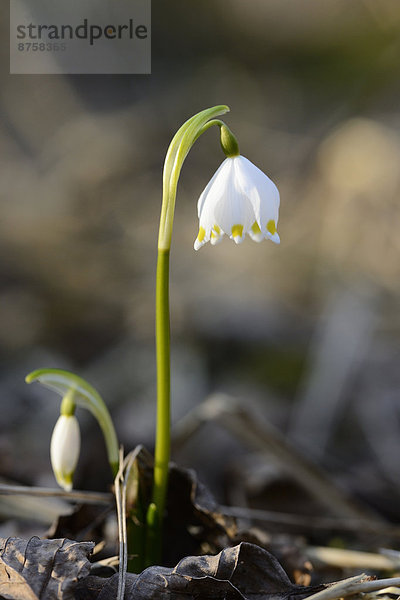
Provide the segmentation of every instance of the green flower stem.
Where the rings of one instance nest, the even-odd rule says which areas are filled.
[[[153,501],[156,506],[159,515],[164,515],[168,477],[168,466],[170,454],[170,333],[169,310],[169,250],[160,249],[158,253],[156,283],[156,346],[157,368],[157,431],[155,451]]]
[[[184,123],[175,135],[168,149],[163,169],[163,194],[158,243],[158,253],[156,283],[156,343],[157,365],[157,419],[154,474],[152,500],[147,517],[147,527],[146,558],[147,564],[155,564],[161,560],[162,526],[165,511],[168,485],[168,467],[170,456],[170,333],[169,310],[169,261],[177,187],[180,174],[186,156],[197,139],[211,126],[218,125],[221,131],[221,145],[227,157],[237,155],[239,151],[236,139],[224,123],[214,118],[229,111],[228,106],[220,105],[200,112]]]
[[[169,308],[169,262],[170,250],[159,248],[157,260],[156,287],[156,353],[157,375],[157,414],[152,501],[148,508],[146,522],[145,567],[160,563],[162,558],[162,520],[165,510],[168,485],[168,470],[170,455],[170,331]]]
[[[144,568],[159,563],[162,558],[162,554],[161,550],[162,546],[162,525],[160,522],[157,506],[153,503],[149,504],[146,517],[146,542],[144,556]]]

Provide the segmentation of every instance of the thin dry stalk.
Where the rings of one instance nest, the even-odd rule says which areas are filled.
[[[334,584],[322,591],[307,597],[305,600],[335,600],[362,593],[368,593],[383,590],[389,587],[395,587],[400,585],[400,577],[377,580],[369,581],[363,581],[365,574],[361,574]]]
[[[119,465],[119,469],[115,479],[115,492],[117,508],[118,527],[119,537],[119,572],[117,600],[124,600],[128,559],[127,532],[126,520],[127,514],[126,510],[127,488],[131,469],[142,447],[138,446],[123,459],[123,449],[120,450]]]
[[[90,504],[107,505],[111,504],[113,499],[113,495],[109,493],[104,493],[78,490],[66,491],[59,489],[44,488],[40,487],[20,486],[16,485],[0,484],[0,495],[23,495],[41,497],[51,497],[62,498],[71,501],[82,502]]]

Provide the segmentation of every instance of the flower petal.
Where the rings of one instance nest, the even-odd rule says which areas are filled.
[[[276,186],[269,177],[268,177],[252,163],[243,156],[238,156],[235,161],[235,174],[237,183],[242,192],[251,202],[256,216],[256,220],[263,234],[268,237],[266,230],[268,221],[274,220],[275,225],[278,223],[280,199],[279,192]]]
[[[211,232],[210,241],[212,245],[216,245],[218,244],[222,241],[224,234],[221,230],[216,224]]]
[[[232,177],[233,165],[231,158],[227,158],[220,166],[201,195],[198,201],[198,212],[200,224],[199,234],[194,244],[195,251],[210,240],[211,231],[216,222],[215,213],[215,206],[223,196],[229,181]]]
[[[250,229],[248,233],[249,233],[250,237],[256,242],[260,242],[264,240],[266,238],[265,237],[262,233],[257,221],[255,221]]]
[[[226,158],[214,174],[199,198],[197,206],[199,219],[201,219],[204,209],[209,210],[210,205],[218,201],[224,194],[226,183],[230,176],[234,166],[231,158]]]
[[[200,249],[208,240],[206,238],[206,233],[203,227],[200,226],[198,235],[194,243],[194,248],[196,251]]]
[[[280,238],[277,232],[273,235],[267,234],[268,239],[269,239],[273,242],[277,244],[280,244]]]
[[[214,209],[215,222],[219,225],[222,230],[232,238],[243,239],[243,235],[248,232],[255,219],[254,211],[251,203],[248,198],[243,195],[237,185],[234,168],[237,157],[231,159],[233,169],[230,177],[226,182],[225,191],[223,197],[219,200]]]

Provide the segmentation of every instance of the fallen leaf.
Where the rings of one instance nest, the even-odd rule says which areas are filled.
[[[324,588],[324,586],[298,586],[292,583],[275,557],[260,547],[247,543],[242,543],[237,546],[225,549],[215,556],[185,557],[173,568],[169,568],[157,566],[148,568],[138,575],[128,573],[126,579],[125,600],[208,600],[301,600],[307,596]],[[80,582],[76,588],[76,600],[105,600],[116,597],[118,582],[118,574],[108,579],[90,576]]]
[[[74,589],[78,581],[87,576],[90,570],[90,564],[88,558],[93,548],[94,544],[90,542],[77,542],[66,539],[46,540],[41,540],[37,537],[33,537],[29,540],[17,538],[0,538],[0,597],[9,600],[74,600]]]
[[[183,469],[171,463],[169,474],[169,483],[167,503],[167,518],[164,523],[165,531],[164,564],[171,567],[178,562],[182,557],[193,554],[216,553],[225,547],[231,545],[237,530],[235,519],[223,514],[213,496],[206,486],[201,483],[193,470]],[[173,540],[172,545],[169,540]]]

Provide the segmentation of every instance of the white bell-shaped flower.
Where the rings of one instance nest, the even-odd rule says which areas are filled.
[[[80,431],[78,421],[74,415],[60,415],[52,434],[50,450],[51,460],[53,471],[58,484],[67,491],[72,490],[72,485],[73,475],[78,461],[80,450]]]
[[[237,243],[241,243],[246,233],[255,241],[259,242],[265,239],[269,239],[278,244],[280,240],[277,229],[280,199],[279,192],[275,184],[259,169],[245,157],[239,155],[226,158],[214,175],[202,193],[198,201],[199,232],[193,246],[197,250],[210,240],[213,245],[222,240],[223,234],[227,235]]]

